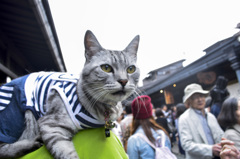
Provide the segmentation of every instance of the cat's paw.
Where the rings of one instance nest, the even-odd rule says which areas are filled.
[[[43,147],[43,143],[38,141],[34,141],[32,145],[32,150],[35,150],[41,147],[42,145]]]
[[[43,146],[43,141],[42,143],[41,138],[37,138],[39,137],[35,138],[35,140],[30,141],[26,141],[26,142],[28,145],[28,150],[26,151],[31,152],[35,150],[36,150],[42,146]]]
[[[43,141],[40,135],[37,135],[34,139],[34,141],[39,143],[39,144],[43,145]]]
[[[12,153],[12,156],[17,157],[19,157],[27,154],[34,151],[39,148],[43,145],[43,143],[38,141],[39,140],[25,139],[23,140],[21,140],[16,142],[12,144],[7,144],[6,146],[11,148],[8,149],[14,149],[14,153]]]

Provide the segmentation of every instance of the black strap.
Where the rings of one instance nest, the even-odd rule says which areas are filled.
[[[227,130],[229,129],[233,129],[234,130],[240,134],[240,131],[239,131],[233,127],[231,126],[232,127],[228,127]]]
[[[106,128],[105,129],[105,133],[106,137],[110,137],[110,130]]]

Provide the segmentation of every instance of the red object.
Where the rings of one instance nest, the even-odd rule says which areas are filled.
[[[148,118],[152,116],[152,108],[151,99],[150,97],[146,95],[141,95],[143,96],[140,96],[134,99],[131,105],[132,107],[132,111],[134,119],[144,119]]]

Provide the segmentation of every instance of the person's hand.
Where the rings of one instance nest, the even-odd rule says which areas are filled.
[[[220,152],[222,147],[220,143],[215,144],[213,145],[212,150],[214,156],[218,156],[219,158]]]
[[[234,142],[231,141],[224,138],[223,137],[221,143],[222,149],[220,153],[220,155],[221,159],[240,159],[240,153],[234,145]]]

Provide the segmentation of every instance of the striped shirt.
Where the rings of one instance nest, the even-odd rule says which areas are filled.
[[[36,118],[38,118],[46,114],[46,111],[43,106],[45,105],[50,91],[53,89],[57,91],[60,95],[73,122],[78,129],[93,128],[102,127],[105,123],[98,120],[96,115],[89,113],[79,102],[76,90],[76,85],[79,78],[75,75],[66,73],[46,72],[41,72],[37,73],[33,73],[27,76],[25,80],[24,87],[26,102],[23,107],[27,107],[25,109],[35,110],[37,115]],[[13,95],[14,90],[17,86],[9,84],[11,85],[3,85],[0,89],[0,112],[4,112],[4,109],[11,105],[11,102]]]
[[[0,87],[0,111],[4,110],[8,105],[10,102],[12,96],[13,90],[14,88],[10,86],[6,86],[2,85],[4,86]]]

